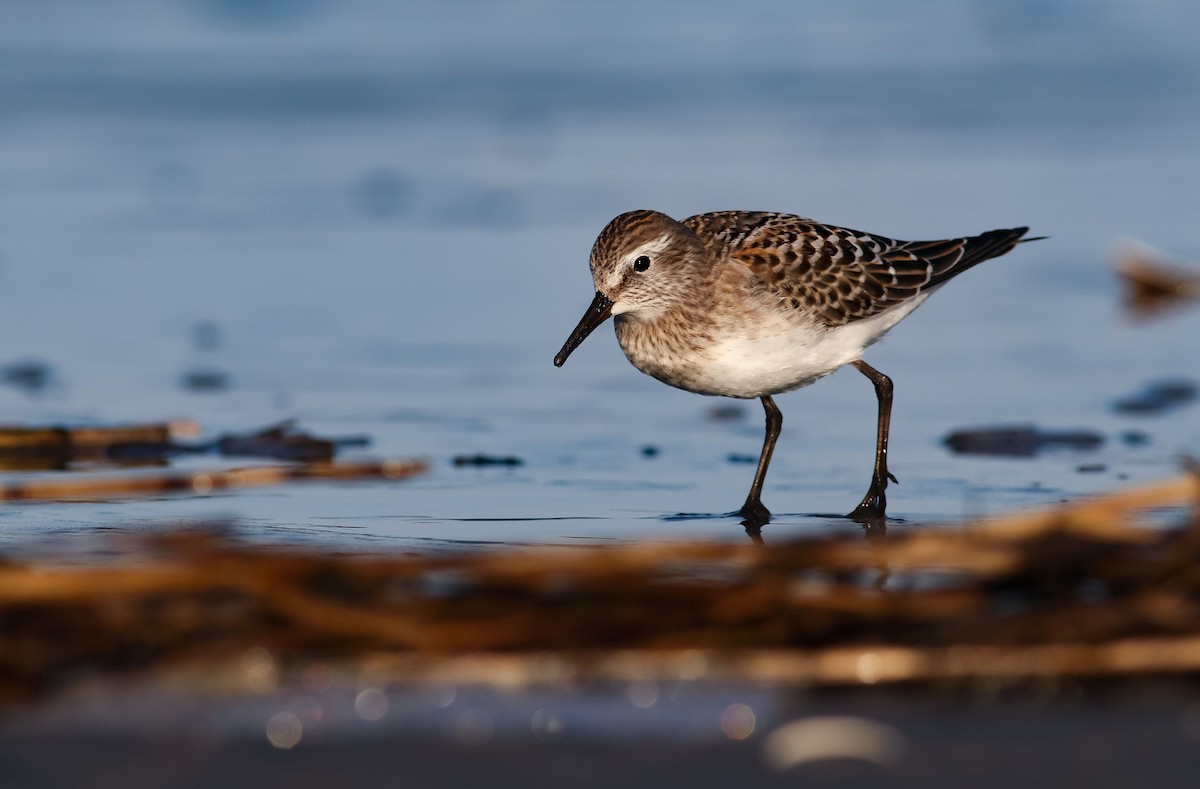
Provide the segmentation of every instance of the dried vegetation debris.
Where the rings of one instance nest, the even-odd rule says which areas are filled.
[[[1200,271],[1194,266],[1185,265],[1168,259],[1162,253],[1144,246],[1130,244],[1118,254],[1116,268],[1122,286],[1125,311],[1132,319],[1141,320],[1157,317],[1200,301]]]
[[[11,562],[0,566],[0,698],[27,697],[57,686],[83,670],[91,674],[234,660],[249,648],[266,648],[286,666],[310,660],[383,661],[406,676],[523,676],[535,682],[548,654],[592,674],[673,671],[683,656],[705,655],[708,665],[741,678],[837,683],[935,680],[976,676],[1083,675],[1200,671],[1200,524],[1194,506],[1200,498],[1200,478],[1190,473],[1164,483],[1038,512],[952,529],[904,528],[756,546],[721,544],[646,544],[582,549],[548,548],[425,555],[351,556],[240,545],[217,531],[138,536],[138,562],[69,568]],[[1181,520],[1176,528],[1147,527],[1138,520],[1139,510],[1176,506]]]
[[[422,460],[389,459],[336,462],[322,462],[255,466],[197,471],[161,471],[150,474],[75,475],[59,478],[40,478],[0,484],[0,501],[38,502],[53,501],[92,501],[106,499],[124,499],[179,494],[206,495],[215,491],[278,485],[307,480],[400,480],[424,473],[428,468]]]
[[[187,420],[169,423],[150,423],[114,426],[90,425],[29,426],[21,425],[0,426],[0,470],[70,469],[98,465],[164,465],[177,456],[213,453],[225,457],[255,457],[302,463],[331,462],[342,448],[368,446],[369,438],[362,436],[325,438],[297,430],[293,419],[245,433],[225,433],[208,440],[197,440],[198,426]]]

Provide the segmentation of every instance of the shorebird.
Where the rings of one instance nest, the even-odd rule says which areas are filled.
[[[766,416],[765,438],[749,494],[736,514],[757,525],[768,522],[771,514],[761,501],[763,483],[783,422],[772,396],[807,386],[849,363],[873,382],[878,402],[876,450],[871,482],[866,494],[848,518],[877,521],[886,517],[886,484],[897,479],[888,471],[887,449],[893,388],[891,379],[862,360],[862,352],[921,304],[936,289],[976,264],[1009,252],[1022,240],[1029,228],[999,229],[973,236],[929,241],[902,241],[782,213],[730,211],[701,214],[679,221],[657,211],[639,210],[618,215],[601,232],[591,250],[590,267],[596,291],[594,299],[553,361],[559,368],[591,332],[612,316],[620,346],[635,368],[671,386],[700,394],[761,400]]]

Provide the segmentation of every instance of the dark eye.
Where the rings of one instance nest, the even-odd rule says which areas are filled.
[[[648,256],[642,255],[635,260],[633,266],[634,270],[638,272],[644,272],[649,268],[651,261]]]

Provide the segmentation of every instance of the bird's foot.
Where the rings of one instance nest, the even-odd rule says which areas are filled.
[[[759,499],[755,497],[747,500],[741,509],[732,514],[743,519],[743,524],[748,529],[753,528],[757,529],[770,522],[771,513],[762,503]]]
[[[882,492],[875,494],[870,491],[865,499],[851,512],[847,514],[847,518],[866,525],[870,525],[886,520],[886,501]]]
[[[867,493],[857,506],[847,517],[865,525],[876,525],[885,521],[886,517],[886,498],[885,491],[889,480],[898,484],[898,480],[889,472],[885,469],[882,475],[874,478]]]

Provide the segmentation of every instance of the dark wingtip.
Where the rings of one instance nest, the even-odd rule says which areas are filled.
[[[566,356],[560,353],[554,357],[553,363],[556,368],[562,367],[566,360]]]
[[[1029,227],[1024,226],[1006,229],[996,230],[981,234],[980,238],[986,238],[993,237],[1010,239],[1018,242],[1024,240],[1023,236],[1029,231]]]

